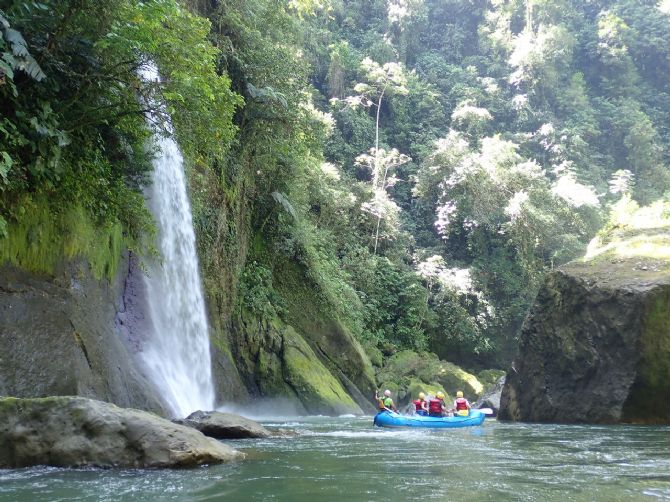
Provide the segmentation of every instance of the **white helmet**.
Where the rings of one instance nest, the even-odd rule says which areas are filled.
[[[384,391],[384,395],[387,397],[390,397],[391,395],[391,391],[387,389]]]

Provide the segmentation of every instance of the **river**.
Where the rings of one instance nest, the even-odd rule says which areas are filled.
[[[241,463],[184,470],[120,470],[35,468],[15,470],[0,470],[0,500],[23,502],[46,501],[339,501],[451,500],[604,501],[670,500],[670,428],[645,426],[572,426],[499,423],[489,419],[482,427],[454,430],[431,431],[375,429],[369,417],[301,417],[264,423],[269,427],[293,428],[299,435],[282,439],[240,440],[228,442],[248,454],[248,459]]]

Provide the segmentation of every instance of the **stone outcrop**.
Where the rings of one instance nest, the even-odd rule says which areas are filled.
[[[82,467],[86,466],[142,468],[151,467],[184,467],[232,461],[244,457],[241,453],[191,428],[178,425],[150,413],[132,409],[123,409],[108,403],[77,397],[53,397],[36,399],[0,398],[0,468],[14,468],[38,465],[66,467]]]
[[[235,414],[212,411],[207,412],[203,411],[196,411],[183,420],[174,420],[175,423],[191,427],[201,432],[207,436],[218,439],[266,438],[272,436],[271,432],[257,422]]]
[[[581,423],[670,423],[670,274],[666,261],[634,258],[617,258],[612,256],[593,262],[576,262],[548,275],[523,326],[517,357],[508,373],[501,399],[500,419],[538,422]]]
[[[466,398],[474,400],[483,392],[483,386],[476,377],[454,364],[449,362],[440,360],[434,353],[418,353],[411,351],[400,351],[389,358],[386,363],[377,373],[377,378],[382,388],[389,388],[397,398],[399,405],[404,406],[417,397],[419,392],[423,391],[434,395],[437,391],[443,391],[447,394],[446,401],[451,402],[459,389],[464,392]]]
[[[491,408],[493,411],[493,416],[497,416],[498,411],[500,408],[501,394],[507,377],[503,376],[491,387],[486,389],[479,399],[472,405],[476,408]]]
[[[280,398],[294,405],[296,412],[303,414],[363,414],[360,404],[371,406],[368,399],[361,396],[356,402],[352,397],[353,392],[360,392],[353,383],[348,389],[322,361],[307,341],[291,327],[277,320],[270,322],[262,322],[247,318],[238,334],[240,342],[234,349],[239,370],[253,394],[265,397]]]
[[[26,272],[10,265],[0,266],[0,394],[21,397],[44,397],[52,395],[78,395],[112,402],[120,406],[144,409],[165,414],[164,404],[154,388],[143,375],[133,356],[132,344],[127,342],[120,319],[129,323],[129,308],[124,302],[129,267],[127,259],[115,281],[94,280],[87,263],[75,260],[62,265],[54,276]]]
[[[75,260],[63,264],[54,276],[31,273],[10,265],[0,266],[0,394],[26,398],[59,395],[82,396],[112,402],[120,406],[149,410],[167,417],[166,407],[153,385],[143,374],[141,363],[134,354],[142,344],[141,335],[145,332],[144,299],[140,269],[130,260],[125,260],[117,277],[112,281],[94,279],[86,262]],[[335,319],[317,319],[309,327],[296,315],[296,323],[303,326],[301,333],[281,320],[261,321],[247,314],[223,326],[220,318],[212,316],[213,355],[212,362],[219,402],[248,403],[256,397],[284,399],[293,403],[297,413],[332,414],[373,412],[370,397],[374,389],[374,378],[371,366],[360,346]]]

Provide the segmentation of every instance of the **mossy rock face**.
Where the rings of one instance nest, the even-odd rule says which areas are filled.
[[[363,347],[372,365],[378,368],[382,367],[384,360],[382,352],[379,348],[372,344],[363,344]]]
[[[660,289],[651,295],[645,308],[642,332],[640,336],[641,353],[637,368],[637,373],[622,412],[623,421],[632,422],[654,423],[655,422],[670,423],[670,286]]]
[[[670,423],[670,288],[670,273],[660,274],[661,267],[633,259],[619,259],[615,262],[575,263],[549,274],[522,328],[518,355],[508,374],[501,398],[500,419],[538,422],[581,423]]]
[[[358,400],[366,400],[367,406],[372,406],[370,398],[375,390],[375,374],[369,358],[362,346],[333,312],[333,306],[324,300],[322,293],[309,277],[309,271],[292,261],[276,260],[276,268],[274,272],[277,284],[277,289],[285,305],[284,320],[300,334],[327,368],[345,382],[350,382],[346,389]]]
[[[442,362],[434,378],[438,382],[446,389],[449,394],[455,395],[458,390],[463,391],[466,398],[475,400],[483,391],[483,386],[475,376],[467,372],[455,364],[447,362]]]
[[[324,364],[304,338],[292,327],[275,318],[270,321],[259,322],[247,313],[242,316],[244,322],[238,328],[241,341],[234,349],[237,365],[241,376],[254,395],[264,398],[279,399],[291,404],[298,413],[305,413],[339,415],[347,413],[362,414],[361,408],[341,382]]]
[[[362,413],[361,409],[352,399],[339,382],[319,360],[304,339],[291,328],[287,328],[284,335],[283,359],[285,372],[284,377],[293,390],[300,396],[304,406],[311,413],[325,412],[331,414]]]

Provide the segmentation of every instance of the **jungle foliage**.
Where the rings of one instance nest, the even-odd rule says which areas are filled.
[[[546,271],[579,256],[607,218],[610,208],[623,199],[645,204],[668,197],[670,144],[670,9],[668,3],[649,0],[212,0],[3,1],[0,7],[0,246],[14,251],[0,255],[20,263],[35,236],[20,226],[26,207],[47,204],[47,215],[85,215],[98,229],[122,228],[125,245],[138,247],[151,226],[140,193],[150,167],[144,97],[155,95],[166,102],[188,165],[199,250],[206,277],[226,275],[227,290],[216,298],[262,317],[285,316],[282,282],[300,270],[325,313],[339,318],[365,345],[389,354],[402,349],[431,350],[443,358],[470,367],[505,366],[514,350],[516,333]],[[158,63],[164,83],[144,83],[136,73],[149,59]],[[242,247],[240,263],[225,262]],[[215,281],[205,285],[212,292],[222,287]],[[68,247],[86,255],[86,245]]]
[[[184,151],[214,159],[226,153],[233,135],[232,115],[241,98],[230,91],[228,78],[215,72],[216,49],[207,41],[211,25],[173,1],[159,0],[153,2],[72,0],[1,2],[0,19],[2,27],[0,83],[0,232],[8,242],[2,242],[3,257],[28,268],[50,270],[51,262],[28,259],[33,248],[53,248],[62,251],[83,236],[71,232],[67,241],[26,236],[19,230],[26,214],[43,214],[52,216],[35,227],[57,225],[55,236],[77,226],[67,217],[72,211],[103,231],[122,225],[126,245],[139,249],[146,246],[139,241],[153,229],[140,191],[150,169],[151,152],[147,149],[149,133],[145,119],[153,95],[167,104]],[[143,81],[137,73],[152,61],[160,67],[165,85]]]

